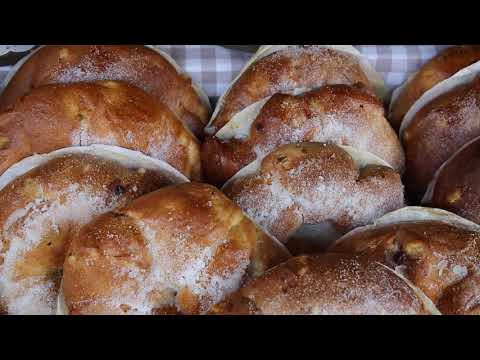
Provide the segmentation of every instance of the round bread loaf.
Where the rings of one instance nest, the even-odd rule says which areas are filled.
[[[84,227],[72,240],[64,265],[63,294],[59,299],[59,308],[70,314],[195,314],[207,312],[211,306],[239,287],[246,276],[259,276],[268,268],[288,258],[288,253],[282,245],[263,233],[233,203],[214,187],[198,183],[189,183],[165,188],[142,197],[122,208],[103,215]]]
[[[245,286],[225,300],[213,307],[211,314],[290,315],[390,315],[439,314],[434,306],[421,292],[392,270],[375,261],[371,261],[366,257],[344,254],[325,254],[294,257],[271,269],[262,277],[248,281]]]
[[[258,158],[263,157],[279,146],[290,143],[305,142],[331,142],[350,146],[373,153],[387,162],[397,171],[402,172],[404,167],[404,154],[398,138],[386,119],[383,106],[379,99],[358,86],[340,85],[328,85],[299,95],[275,94],[264,103],[259,102],[238,113],[219,131],[213,136],[208,137],[202,145],[202,165],[208,181],[217,185],[221,185],[242,168]]]
[[[219,100],[213,115],[205,130],[207,134],[213,135],[232,119],[235,114],[253,104],[277,93],[297,93],[329,84],[344,84],[351,85],[359,83],[376,90],[378,94],[383,95],[383,81],[371,66],[356,49],[350,46],[330,45],[314,45],[310,46],[296,45],[267,45],[261,47],[248,63],[226,92]]]
[[[109,146],[92,146],[63,149],[47,155],[30,157],[16,164],[0,177],[0,313],[19,314],[54,314],[56,310],[58,289],[62,275],[62,268],[70,237],[78,231],[81,226],[100,214],[126,204],[137,197],[167,185],[188,181],[184,176],[164,162],[147,157],[137,152]]]
[[[17,161],[36,153],[47,153],[64,147],[97,144],[117,145],[126,148],[140,151],[148,155],[165,161],[190,178],[197,180],[201,178],[201,167],[198,141],[167,107],[154,98],[135,86],[116,81],[98,81],[100,82],[53,85],[46,85],[35,89],[10,106],[8,111],[0,114],[0,174]]]
[[[440,312],[447,314],[480,314],[480,299],[477,286],[480,267],[480,226],[443,210],[417,207],[407,207],[387,215],[372,225],[356,229],[342,238],[331,248],[332,252],[358,253],[380,262],[402,274],[425,293],[437,306]]]
[[[406,161],[406,170],[404,179],[407,190],[413,200],[421,200],[429,183],[433,178],[435,173],[443,163],[466,143],[480,135],[480,77],[473,73],[463,76],[455,76],[439,84],[424,94],[406,115],[402,124],[401,137],[405,147]],[[480,74],[480,62],[477,70]]]
[[[422,66],[419,71],[412,75],[403,86],[396,90],[392,96],[391,106],[389,119],[394,129],[398,131],[403,118],[413,104],[427,91],[437,84],[453,75],[462,69],[480,60],[480,46],[465,45],[463,46],[453,46],[447,48],[431,59]]]
[[[202,131],[208,120],[210,109],[208,99],[202,92],[168,55],[152,48],[141,45],[51,45],[41,47],[17,65],[7,80],[5,88],[0,97],[0,110],[4,110],[18,99],[34,88],[46,84],[104,80],[122,80],[141,88],[162,102],[196,135],[202,135]]]
[[[362,152],[352,148],[323,143],[301,143],[282,146],[263,158],[257,160],[244,168],[228,181],[222,190],[254,220],[268,232],[287,245],[294,254],[321,250],[332,240],[357,226],[365,225],[388,212],[404,206],[403,187],[399,174],[390,168],[381,160],[370,153]]]
[[[440,167],[430,185],[422,202],[426,205],[447,210],[459,215],[480,225],[480,138],[477,138],[465,145]]]

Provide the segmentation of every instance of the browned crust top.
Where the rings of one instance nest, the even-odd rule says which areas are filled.
[[[69,237],[77,231],[81,225],[93,217],[118,206],[123,206],[135,198],[171,183],[165,175],[149,170],[133,168],[129,169],[114,161],[88,154],[63,155],[33,169],[13,181],[0,191],[0,276],[2,283],[2,290],[0,294],[0,309],[14,313],[53,314],[56,307],[56,295],[61,277],[61,272]]]
[[[101,81],[93,83],[85,83],[46,85],[35,89],[9,107],[8,111],[0,114],[0,174],[9,167],[20,160],[36,153],[46,153],[65,147],[98,144],[115,145],[142,152],[148,155],[165,161],[188,177],[197,180],[201,178],[200,154],[198,141],[193,136],[167,107],[137,87],[119,81]]]
[[[480,298],[472,298],[468,286],[459,285],[464,282],[471,283],[471,276],[477,277],[480,264],[480,235],[475,232],[450,225],[445,223],[433,221],[424,221],[395,224],[361,231],[346,237],[332,248],[332,252],[350,252],[361,253],[386,265],[401,272],[427,295],[437,306],[442,313],[468,313],[480,310]],[[460,292],[462,288],[467,289],[464,295]]]
[[[465,45],[463,46],[454,46],[447,48],[431,59],[425,64],[421,68],[413,78],[401,91],[397,99],[393,105],[390,120],[393,126],[397,131],[400,127],[401,121],[412,105],[427,91],[440,82],[448,78],[464,68],[480,60],[480,46]]]
[[[236,293],[223,302],[215,306],[212,311],[213,314],[299,315],[354,315],[377,314],[429,314],[422,301],[408,285],[408,284],[395,274],[379,264],[364,257],[352,255],[327,254],[296,257],[268,271],[264,276],[250,281]]]
[[[106,214],[84,228],[73,240],[64,268],[63,288],[67,307],[74,314],[176,313],[192,314],[206,312],[209,307],[239,287],[246,275],[256,276],[261,274],[268,268],[286,259],[288,255],[283,248],[260,231],[233,203],[214,187],[205,184],[189,183],[163,189],[149,194],[114,212]]]
[[[329,48],[313,46],[306,46],[297,48],[278,51],[259,60],[249,67],[233,85],[225,97],[223,106],[213,121],[212,126],[217,130],[224,126],[236,113],[253,103],[276,93],[290,91],[296,88],[314,88],[329,84],[345,84],[352,85],[358,83],[369,86],[369,82],[358,61],[353,55]]]
[[[403,134],[403,143],[405,148],[406,162],[405,184],[410,195],[416,199],[420,199],[424,193],[428,184],[432,179],[437,169],[462,146],[480,135],[480,77],[477,77],[473,82],[458,86],[452,90],[439,96],[431,101],[418,111]]]
[[[387,167],[372,165],[357,169],[353,159],[346,151],[335,145],[323,143],[301,143],[282,146],[263,159],[259,169],[251,174],[233,180],[222,190],[255,221],[283,242],[287,242],[290,236],[303,224],[318,224],[324,222],[330,222],[343,233],[357,226],[368,223],[390,211],[403,207],[403,188],[399,174]]]
[[[202,101],[192,86],[191,80],[188,76],[178,73],[174,66],[161,55],[154,50],[142,45],[49,45],[41,48],[32,55],[13,77],[0,98],[0,109],[4,110],[16,100],[38,86],[55,83],[67,83],[83,81],[112,80],[120,80],[136,85],[166,104],[168,108],[196,134],[201,135],[209,116],[209,109]]]
[[[231,139],[225,142],[213,136],[207,138],[203,144],[201,153],[203,166],[207,179],[214,184],[221,185],[243,167],[258,157],[263,157],[281,145],[299,142],[331,142],[355,147],[372,153],[383,159],[399,172],[403,172],[404,162],[404,153],[397,136],[385,118],[383,105],[377,97],[369,93],[361,86],[337,85],[327,85],[297,96],[282,94],[274,94],[262,108],[252,124],[249,137],[245,139]]]

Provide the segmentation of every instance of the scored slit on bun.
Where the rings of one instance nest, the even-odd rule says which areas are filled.
[[[195,137],[164,104],[137,87],[120,81],[98,81],[86,83],[44,85],[34,89],[11,105],[8,110],[0,114],[0,174],[11,165],[28,156],[38,153],[40,154],[71,146],[86,146],[94,144],[114,145],[143,152],[145,154],[165,161],[191,179],[200,180],[202,176],[201,171],[199,144]]]
[[[118,80],[127,82],[142,89],[166,105],[196,136],[201,137],[210,114],[210,106],[208,98],[200,88],[180,68],[170,56],[154,47],[141,45],[46,45],[37,49],[18,63],[7,78],[0,99],[0,110],[5,110],[18,99],[36,87],[47,84],[81,82],[103,80]]]
[[[12,314],[55,314],[58,289],[62,274],[63,263],[69,243],[69,238],[77,232],[82,225],[101,214],[127,204],[133,199],[160,188],[169,185],[187,182],[187,178],[165,162],[145,156],[141,153],[111,146],[96,145],[92,146],[67,148],[43,155],[37,155],[24,159],[7,170],[0,178],[0,264],[0,312]]]

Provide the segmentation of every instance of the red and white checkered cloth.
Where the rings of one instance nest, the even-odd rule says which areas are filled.
[[[214,45],[156,45],[162,50],[170,54],[178,63],[206,92],[210,98],[214,101],[223,93],[234,78],[240,71],[252,54],[239,50],[234,50]],[[355,47],[366,56],[379,73],[383,76],[388,88],[392,90],[404,82],[409,75],[419,69],[418,68],[447,45],[410,45],[406,46],[396,45],[360,45]],[[0,67],[0,81],[5,77],[11,66]],[[15,46],[7,45],[0,45],[0,49],[15,50]]]

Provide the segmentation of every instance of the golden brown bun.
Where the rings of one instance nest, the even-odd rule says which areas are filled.
[[[164,186],[172,184],[170,178],[161,172],[140,168],[129,168],[116,161],[93,155],[76,153],[62,155],[34,168],[12,181],[0,191],[0,270],[0,312],[31,314],[50,314],[55,313],[57,302],[57,294],[69,237],[78,231],[79,227],[94,217],[118,206],[123,206],[135,198]]]
[[[249,174],[241,176],[242,171],[226,184],[223,191],[255,221],[282,242],[286,243],[295,232],[304,224],[312,224],[331,223],[339,233],[344,233],[357,226],[364,225],[389,212],[404,206],[403,187],[399,174],[387,166],[371,165],[358,165],[348,152],[334,144],[316,143],[287,144],[272,152],[262,160],[258,169]],[[320,248],[326,244],[317,244]]]
[[[432,179],[437,169],[464,144],[480,135],[480,76],[473,81],[467,84],[460,85],[449,91],[437,97],[425,105],[416,113],[411,122],[405,129],[402,140],[405,147],[406,161],[405,185],[412,198],[418,200],[422,197],[429,183]]]
[[[73,238],[64,267],[63,290],[66,307],[71,314],[157,314],[174,313],[193,314],[205,312],[215,303],[239,287],[246,276],[259,276],[268,268],[286,259],[289,255],[282,246],[260,231],[233,203],[214,187],[198,183],[189,183],[165,188],[142,197],[123,208],[106,214],[84,227],[80,233]]]
[[[387,162],[395,169],[402,173],[404,166],[404,154],[398,138],[386,119],[383,106],[379,99],[358,86],[340,85],[330,85],[296,96],[281,94],[274,94],[262,108],[252,124],[249,136],[246,138],[223,141],[214,136],[208,137],[202,145],[202,164],[207,180],[217,185],[221,185],[243,167],[259,157],[263,157],[279,146],[290,143],[303,142],[332,142],[351,146],[373,153]]]
[[[103,80],[122,80],[137,86],[141,88],[162,102],[197,135],[201,135],[209,116],[209,107],[204,104],[192,85],[191,79],[185,75],[179,73],[167,59],[154,50],[142,45],[49,45],[41,48],[32,55],[15,74],[0,97],[0,110],[4,110],[32,89],[45,84]]]
[[[18,161],[35,153],[46,153],[69,146],[99,144],[116,145],[126,148],[139,151],[168,163],[190,178],[201,179],[201,167],[198,141],[193,136],[167,107],[137,87],[123,82],[111,81],[101,81],[93,83],[81,83],[61,85],[48,85],[37,88],[13,104],[8,111],[0,114],[0,175],[10,166]]]
[[[216,132],[222,127],[237,113],[249,105],[276,93],[290,91],[300,88],[314,88],[329,84],[343,84],[352,85],[358,83],[369,86],[369,81],[357,58],[353,55],[326,47],[307,46],[293,49],[280,50],[257,61],[247,69],[233,85],[224,99],[223,106],[210,125]]]
[[[414,221],[387,225],[374,228],[368,227],[362,231],[358,230],[340,240],[330,251],[337,252],[361,253],[373,260],[379,261],[386,265],[403,273],[405,277],[423,291],[437,306],[440,312],[447,314],[458,313],[464,314],[478,312],[480,308],[480,298],[471,295],[478,290],[472,289],[472,281],[478,284],[478,271],[480,267],[480,233],[439,221]]]
[[[325,254],[295,257],[271,269],[262,277],[249,281],[240,290],[212,309],[211,314],[289,315],[362,315],[431,314],[428,306],[406,282],[391,270],[374,261],[370,261],[365,257],[343,254]]]
[[[476,223],[480,224],[480,138],[470,143],[446,162],[437,173],[435,177],[430,199],[428,199],[427,204],[432,207],[441,208],[457,214]]]
[[[403,118],[415,101],[419,99],[424,93],[440,82],[448,78],[464,68],[480,60],[480,46],[472,46],[453,46],[446,49],[430,60],[425,64],[422,67],[405,86],[400,92],[392,107],[390,117],[390,121],[395,130],[399,130]]]

